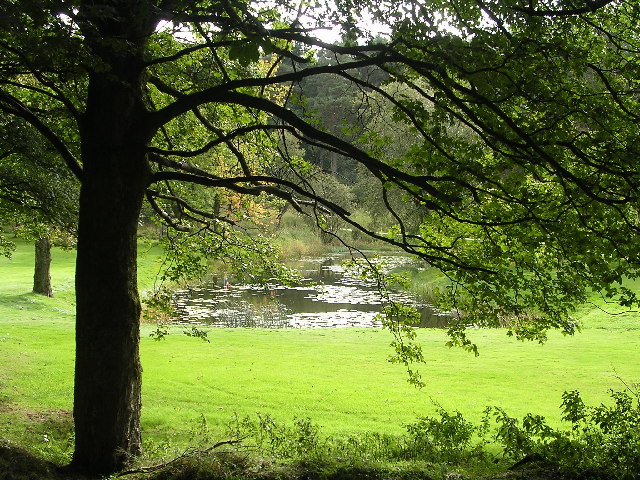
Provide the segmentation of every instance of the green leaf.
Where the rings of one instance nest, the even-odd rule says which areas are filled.
[[[237,60],[241,65],[245,67],[254,62],[258,61],[260,57],[259,41],[245,39],[234,44],[229,47],[229,58],[232,60]]]

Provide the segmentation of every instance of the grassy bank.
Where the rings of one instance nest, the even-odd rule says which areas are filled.
[[[435,412],[434,402],[449,410],[459,410],[470,420],[478,423],[486,406],[497,405],[519,418],[529,411],[546,416],[552,425],[560,425],[560,399],[564,390],[579,390],[588,403],[609,402],[608,388],[623,389],[619,377],[631,383],[640,379],[640,326],[634,313],[610,316],[602,311],[603,303],[585,306],[579,311],[586,324],[582,333],[570,338],[553,333],[545,345],[522,343],[507,338],[501,330],[477,330],[470,335],[480,348],[480,357],[444,347],[445,335],[443,331],[421,330],[418,337],[428,361],[419,367],[427,386],[419,391],[407,384],[403,367],[386,362],[391,338],[387,332],[373,329],[291,330],[209,329],[209,343],[185,336],[178,327],[163,342],[150,338],[154,325],[143,325],[141,351],[144,372],[142,420],[147,452],[158,457],[170,456],[197,442],[229,439],[229,426],[246,416],[256,419],[258,413],[291,425],[296,418],[309,418],[325,435],[342,436],[356,432],[403,433],[404,425]],[[73,253],[54,249],[52,275],[55,298],[49,299],[30,294],[33,262],[31,245],[21,244],[11,260],[0,258],[0,436],[55,461],[64,462],[72,449],[71,424],[74,333],[73,328]],[[141,249],[140,282],[143,290],[151,285],[157,268],[157,251]]]
[[[318,228],[314,226],[311,219],[290,211],[284,214],[277,225],[272,225],[272,233],[274,237],[274,242],[278,245],[283,260],[294,260],[304,256],[321,256],[328,252],[341,251],[348,251],[346,245],[336,238],[330,235],[322,234]],[[370,238],[355,229],[343,229],[339,232],[342,239],[350,246],[363,250],[387,250],[391,248],[388,244]]]

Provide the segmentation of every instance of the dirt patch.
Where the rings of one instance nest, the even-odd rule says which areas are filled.
[[[23,410],[21,413],[28,417],[30,421],[37,423],[68,423],[73,421],[71,410],[59,409],[54,409],[52,410],[39,411],[27,410]]]
[[[17,407],[8,403],[2,403],[0,400],[0,413],[8,414],[25,417],[34,423],[60,423],[72,421],[72,413],[70,410],[62,409],[52,409],[39,411],[22,408]]]

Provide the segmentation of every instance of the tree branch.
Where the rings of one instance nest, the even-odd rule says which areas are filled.
[[[196,208],[191,205],[183,199],[173,195],[169,195],[163,194],[157,191],[152,189],[148,189],[146,194],[161,199],[171,201],[179,205],[186,210],[192,213],[201,217],[213,220],[221,221],[232,225],[236,224],[228,218],[212,214]],[[195,220],[199,220],[194,217],[191,217]]]
[[[170,155],[185,158],[194,157],[205,153],[219,145],[235,139],[242,136],[256,131],[283,130],[294,130],[290,127],[279,125],[253,125],[251,126],[241,127],[225,134],[221,129],[219,138],[213,140],[197,150],[165,150],[154,147],[149,147],[147,151],[161,155]]]
[[[615,0],[585,0],[585,5],[582,7],[567,9],[554,10],[550,9],[539,10],[533,7],[509,7],[513,10],[530,16],[539,17],[559,17],[574,16],[583,14],[596,12],[598,10],[613,2]]]
[[[147,200],[155,212],[170,226],[177,231],[188,232],[190,231],[189,227],[184,226],[179,224],[165,211],[158,204],[155,199],[154,190],[148,189],[146,193]]]
[[[353,70],[394,60],[394,57],[382,53],[378,57],[367,57],[363,59],[335,65],[312,67],[285,74],[277,75],[269,77],[251,78],[230,81],[192,94],[185,94],[167,85],[159,79],[150,78],[151,82],[162,91],[177,98],[175,102],[152,114],[152,120],[158,129],[161,125],[169,122],[178,116],[206,103],[223,101],[227,93],[241,88],[256,87],[263,87],[271,85],[284,84],[291,82],[297,82],[307,77],[323,74],[334,74],[342,71]],[[395,60],[400,58],[395,56]]]
[[[45,124],[28,108],[19,100],[3,91],[0,91],[0,109],[6,112],[22,118],[30,124],[47,139],[54,148],[61,156],[69,168],[78,179],[82,182],[82,169],[74,156],[56,133],[54,132]]]

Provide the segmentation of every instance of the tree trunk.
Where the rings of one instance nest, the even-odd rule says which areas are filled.
[[[219,194],[215,194],[214,199],[213,209],[213,213],[215,217],[219,217],[220,215],[221,205],[220,196]],[[214,224],[214,231],[216,232],[220,232],[220,227],[218,223]]]
[[[95,205],[94,194],[85,193],[81,205],[76,272],[76,353],[74,398],[75,448],[72,464],[82,470],[94,473],[110,473],[126,465],[130,458],[141,452],[140,417],[141,368],[138,351],[140,306],[136,284],[136,228],[129,222],[120,222],[103,209]],[[127,208],[124,201],[119,206],[111,205],[122,214]],[[96,215],[97,210],[102,210],[104,215]]]
[[[35,242],[35,262],[34,277],[33,292],[39,294],[49,297],[53,296],[50,273],[51,257],[51,247],[49,237],[42,237]]]
[[[76,272],[76,352],[74,406],[75,436],[76,445],[72,464],[83,470],[95,473],[111,473],[123,467],[141,451],[140,415],[141,401],[141,367],[139,357],[139,331],[140,303],[137,288],[137,224],[145,185],[139,180],[145,175],[137,169],[135,155],[124,155],[119,159],[109,158],[108,152],[93,152],[92,162],[99,163],[98,173],[92,170],[97,166],[85,163],[83,184],[81,189]]]
[[[145,155],[145,149],[150,137],[145,124],[145,110],[135,66],[123,64],[120,69],[114,67],[108,74],[94,74],[90,76],[87,107],[82,124],[82,145],[83,173],[80,202],[76,272],[76,353],[74,398],[75,448],[71,467],[93,474],[108,474],[125,467],[133,457],[141,452],[140,414],[141,404],[141,368],[139,356],[139,332],[140,304],[137,287],[137,227],[142,203],[150,174]]]
[[[336,152],[332,151],[330,153],[330,171],[333,177],[337,177],[338,163],[338,157]]]

